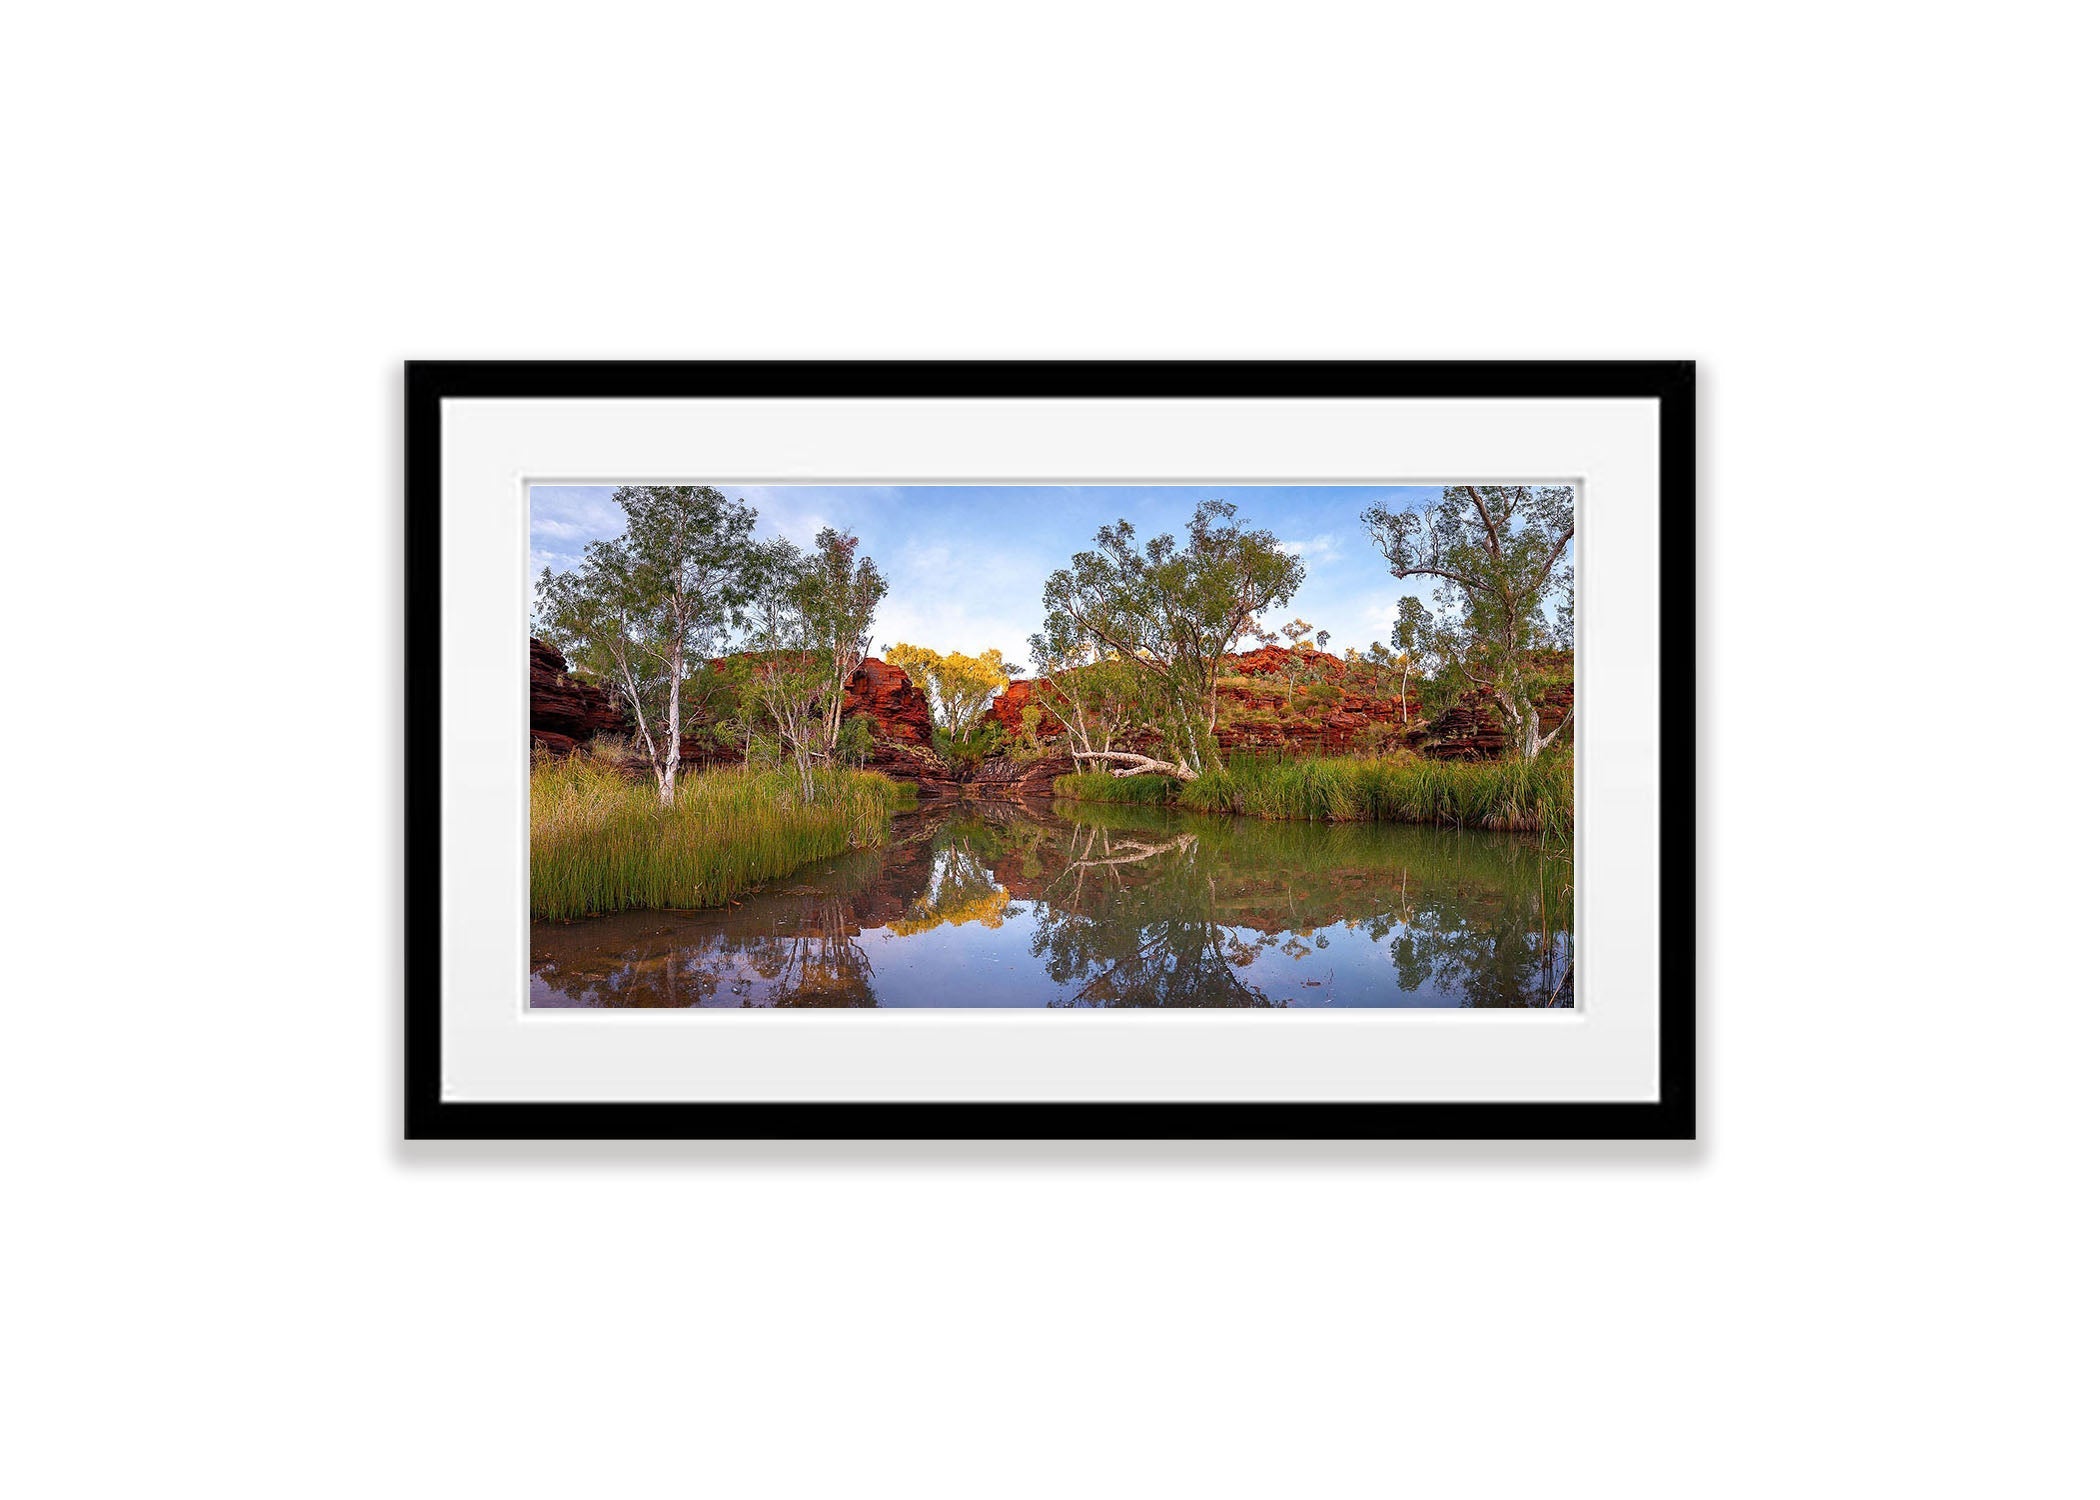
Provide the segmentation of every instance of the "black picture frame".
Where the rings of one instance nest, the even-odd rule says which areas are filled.
[[[405,1135],[410,1139],[936,1139],[1693,1139],[1695,1135],[1694,757],[1695,753],[1695,368],[1692,362],[1146,362],[498,362],[410,361],[405,368]],[[441,1099],[439,743],[441,403],[448,398],[534,398],[1567,398],[1654,398],[1659,402],[1661,683],[1659,1099],[1651,1102],[1002,1102],[818,1103],[466,1102]]]

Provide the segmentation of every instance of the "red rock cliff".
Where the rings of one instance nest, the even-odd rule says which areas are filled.
[[[604,691],[570,675],[561,651],[534,638],[528,649],[530,708],[530,726],[533,739],[558,755],[565,754],[598,734],[623,734],[629,731],[625,713]]]
[[[876,738],[906,745],[931,746],[932,728],[927,701],[902,670],[872,656],[866,657],[847,683],[844,717],[864,716],[869,719]]]
[[[1225,752],[1340,754],[1368,748],[1375,742],[1402,743],[1423,720],[1420,702],[1410,691],[1405,712],[1390,683],[1383,693],[1366,692],[1367,682],[1351,678],[1346,662],[1323,652],[1297,653],[1297,683],[1291,686],[1283,670],[1292,653],[1277,645],[1226,657],[1221,675],[1218,739]],[[993,702],[989,715],[1013,736],[1021,734],[1021,711],[1036,699],[1037,681],[1017,680]],[[1041,739],[1055,740],[1058,726],[1046,710],[1036,732]],[[1151,740],[1143,734],[1132,737],[1130,748],[1147,748]]]

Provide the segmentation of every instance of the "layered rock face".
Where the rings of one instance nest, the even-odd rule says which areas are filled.
[[[994,698],[988,711],[988,717],[1001,726],[1010,737],[1017,739],[1023,734],[1023,710],[1034,704],[1038,683],[1033,679],[1016,679],[1004,691]],[[1041,714],[1037,729],[1038,736],[1056,731],[1056,724],[1046,711]]]
[[[531,738],[557,755],[565,755],[597,734],[623,734],[628,732],[628,717],[607,693],[568,675],[566,659],[558,649],[533,638],[528,650]]]
[[[869,655],[848,680],[842,718],[867,718],[875,743],[866,761],[867,768],[912,784],[927,792],[953,792],[959,790],[962,777],[933,750],[931,716],[925,697],[902,670]]]
[[[1348,684],[1346,663],[1324,652],[1289,653],[1284,647],[1271,646],[1225,658],[1222,679],[1252,679],[1251,683],[1221,681],[1218,741],[1226,753],[1346,754],[1381,744],[1405,744],[1424,722],[1420,701],[1410,693],[1404,714],[1399,697],[1366,693]],[[1039,684],[1034,680],[1018,680],[991,704],[990,716],[1016,738],[1021,733],[1021,710],[1036,700]],[[1150,752],[1157,746],[1153,738],[1139,733],[1120,747]],[[1053,739],[1057,724],[1046,711],[1037,729],[1039,738]],[[1295,664],[1297,681],[1290,686],[1284,668]]]
[[[1364,692],[1349,683],[1347,663],[1324,652],[1291,652],[1273,645],[1226,659],[1223,677],[1256,679],[1262,686],[1251,688],[1234,683],[1221,684],[1219,742],[1227,753],[1341,754],[1404,742],[1423,718],[1420,702],[1411,692],[1404,704],[1399,697]],[[1296,683],[1287,675],[1286,667],[1295,667]]]
[[[844,717],[866,716],[877,739],[904,745],[931,747],[932,723],[926,699],[903,671],[873,656],[868,656],[848,681]]]
[[[1471,690],[1424,727],[1415,748],[1426,757],[1437,759],[1479,760],[1501,757],[1508,744],[1506,721],[1488,689]],[[1539,715],[1539,732],[1542,737],[1557,730],[1572,709],[1574,692],[1571,684],[1541,690],[1534,701]]]
[[[1073,771],[1072,759],[1062,753],[1051,753],[1025,761],[1002,756],[989,759],[971,773],[963,788],[969,795],[1010,799],[1052,795],[1055,778]]]

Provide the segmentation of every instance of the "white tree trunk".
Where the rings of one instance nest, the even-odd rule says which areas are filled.
[[[1497,688],[1495,695],[1508,723],[1509,739],[1519,758],[1528,761],[1536,757],[1540,749],[1538,712],[1526,694],[1520,690],[1514,692]]]
[[[681,706],[683,679],[683,653],[682,643],[674,647],[671,660],[670,697],[668,708],[666,740],[660,774],[659,797],[660,806],[667,809],[672,805],[681,752]]]
[[[1152,757],[1130,752],[1104,751],[1076,751],[1074,759],[1118,762],[1128,768],[1110,772],[1118,778],[1142,774],[1164,774],[1183,781],[1193,781],[1198,774],[1184,764],[1170,764]]]
[[[1522,761],[1529,761],[1539,754],[1539,712],[1524,693],[1510,693],[1496,689],[1495,698],[1510,729],[1510,746]]]
[[[807,806],[815,801],[815,793],[811,747],[798,740],[794,745],[794,754],[803,803]]]

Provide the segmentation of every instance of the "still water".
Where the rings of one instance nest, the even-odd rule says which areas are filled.
[[[888,846],[813,864],[722,909],[650,912],[531,925],[531,1002],[535,1007],[844,1006],[1122,1007],[1133,1006],[1572,1006],[1572,876],[1567,856],[1519,836],[1384,824],[1280,823],[1094,804],[953,801],[898,816]]]

